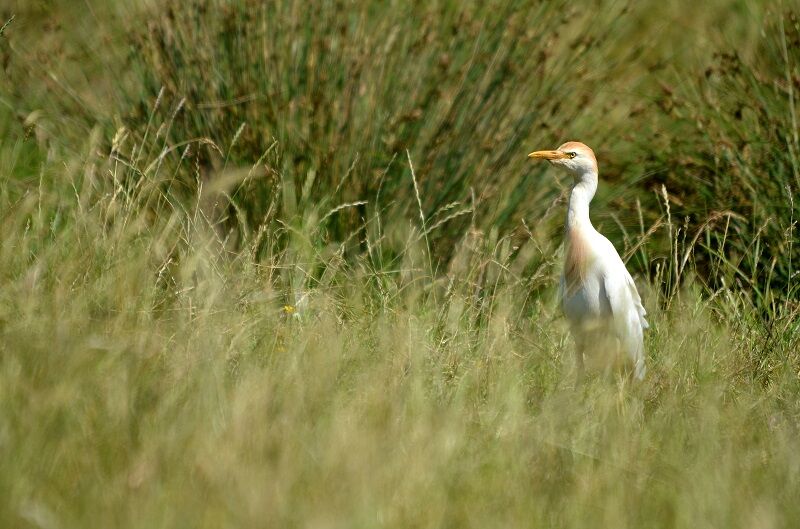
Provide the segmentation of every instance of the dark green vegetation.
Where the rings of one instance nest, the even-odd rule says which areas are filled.
[[[800,9],[752,1],[666,2],[452,2],[256,2],[251,0],[125,3],[60,1],[2,6],[0,53],[0,526],[5,527],[465,527],[782,527],[800,520],[800,338],[797,229],[800,158],[797,100],[800,89]],[[649,377],[639,388],[598,377],[575,389],[571,350],[553,302],[565,186],[563,176],[525,159],[534,148],[551,148],[571,138],[593,145],[600,159],[601,187],[592,209],[594,222],[614,241],[640,282],[653,327],[647,336]]]

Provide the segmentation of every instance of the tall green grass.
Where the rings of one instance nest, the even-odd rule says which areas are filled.
[[[796,176],[796,124],[793,120],[796,23],[793,12],[765,14],[771,29],[759,37],[761,5],[742,2],[687,5],[599,2],[583,12],[566,3],[407,4],[254,2],[241,0],[141,5],[88,3],[93,12],[83,21],[67,1],[50,10],[22,3],[0,43],[0,58],[8,59],[0,89],[0,527],[310,527],[608,526],[613,527],[790,527],[799,516],[800,342],[794,228]],[[554,299],[564,181],[525,161],[526,152],[575,136],[597,147],[603,180],[592,218],[614,240],[637,274],[652,327],[646,338],[649,377],[640,385],[597,375],[575,388],[573,354]],[[709,31],[682,46],[687,30],[723,20],[729,33]],[[737,58],[711,56],[732,37],[742,44]],[[37,20],[55,24],[45,39]]]
[[[731,38],[756,69],[762,65],[757,33],[763,6],[748,2],[717,2],[696,6],[645,3],[629,6],[604,0],[585,10],[567,2],[396,3],[391,5],[284,2],[198,1],[190,3],[169,2],[136,8],[123,6],[92,9],[99,27],[69,18],[82,34],[56,58],[31,56],[32,37],[18,47],[11,74],[25,81],[8,87],[17,92],[22,120],[32,111],[42,130],[57,129],[51,136],[86,135],[99,120],[109,141],[122,126],[134,144],[146,141],[147,122],[162,122],[163,149],[204,138],[192,152],[203,176],[210,178],[229,166],[251,166],[270,149],[275,162],[231,190],[227,228],[254,230],[271,211],[273,191],[287,174],[299,182],[295,194],[330,207],[359,203],[325,219],[325,242],[344,239],[382,214],[416,219],[418,204],[405,156],[407,149],[416,164],[422,213],[436,228],[428,234],[437,266],[446,266],[466,227],[496,227],[501,234],[516,231],[515,247],[528,239],[523,221],[534,224],[547,212],[545,239],[552,239],[561,220],[557,209],[550,207],[567,183],[555,185],[545,167],[528,164],[523,151],[577,137],[594,146],[600,155],[604,183],[595,207],[597,222],[620,243],[662,219],[659,183],[687,158],[664,140],[678,133],[703,156],[703,143],[685,133],[684,115],[664,115],[662,89],[706,68],[707,57]],[[668,191],[690,201],[692,229],[702,227],[714,208],[706,203],[713,190],[690,196],[671,178]],[[196,193],[196,181],[179,173],[180,184],[170,192]],[[793,66],[771,50],[770,72]],[[708,35],[700,31],[710,23],[724,23],[727,34]],[[769,115],[784,116],[788,102],[779,101]],[[164,159],[169,165],[185,153],[176,147]],[[642,259],[631,263],[652,276],[651,266]],[[695,33],[694,42],[686,42],[680,26]],[[664,66],[671,63],[686,65],[678,73]],[[98,41],[108,47],[106,53],[95,53]],[[71,117],[67,127],[58,126],[64,114]],[[732,93],[731,102],[746,98],[746,94]]]
[[[800,249],[794,244],[800,207],[795,198],[800,188],[800,152],[797,101],[800,90],[800,27],[797,10],[773,14],[766,26],[755,57],[744,60],[735,48],[716,53],[706,70],[683,73],[683,83],[673,90],[666,91],[658,103],[663,111],[656,130],[647,135],[642,147],[651,149],[644,164],[657,173],[655,179],[664,184],[673,197],[672,214],[679,222],[686,217],[684,236],[699,242],[695,249],[700,275],[715,288],[733,287],[750,292],[754,303],[774,312],[785,298],[798,299],[797,263],[800,258]]]

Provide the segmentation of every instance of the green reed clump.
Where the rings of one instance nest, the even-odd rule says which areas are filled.
[[[800,189],[800,127],[798,123],[798,98],[800,94],[800,25],[797,11],[790,10],[770,16],[756,54],[743,59],[735,49],[715,54],[712,63],[703,71],[685,73],[681,83],[672,88],[665,87],[657,103],[663,114],[656,122],[658,131],[646,136],[641,146],[645,165],[656,173],[652,181],[665,185],[669,192],[673,221],[684,230],[680,237],[698,242],[693,248],[700,276],[714,288],[737,287],[752,294],[752,302],[775,313],[773,304],[786,296],[796,298],[800,292],[797,274],[800,250],[796,242],[800,203],[796,198]]]
[[[368,201],[330,218],[325,230],[337,241],[380,211],[417,218],[417,202],[409,172],[406,149],[415,166],[423,215],[438,227],[429,235],[435,254],[446,262],[460,233],[471,223],[508,230],[524,215],[539,216],[552,200],[552,186],[536,182],[544,167],[533,168],[525,158],[527,145],[545,145],[576,133],[575,125],[598,100],[597,88],[607,79],[597,66],[619,63],[641,48],[621,46],[610,38],[619,25],[622,32],[631,22],[613,2],[603,2],[598,14],[590,16],[566,1],[535,4],[515,2],[400,2],[390,6],[367,2],[353,4],[198,0],[191,2],[169,2],[157,10],[145,29],[134,32],[135,65],[145,81],[145,89],[132,94],[139,111],[128,118],[135,124],[146,120],[156,94],[165,86],[168,101],[183,102],[168,139],[209,137],[221,148],[204,151],[200,164],[213,170],[227,163],[253,163],[274,140],[282,160],[275,173],[301,175],[312,201],[336,195],[338,202]],[[251,224],[258,223],[269,208],[270,185],[263,178],[236,189],[232,199]],[[176,106],[163,106],[165,120]]]

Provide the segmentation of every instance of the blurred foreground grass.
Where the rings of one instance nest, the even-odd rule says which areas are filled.
[[[569,3],[347,3],[239,2],[85,3],[87,17],[72,2],[18,3],[0,47],[0,362],[0,527],[510,527],[785,527],[800,519],[800,333],[796,238],[798,42],[797,13],[749,2],[595,3],[582,12]],[[593,216],[639,272],[652,327],[647,336],[649,376],[640,387],[598,377],[575,389],[571,350],[553,300],[563,182],[524,162],[527,151],[576,137],[598,147],[603,182]]]

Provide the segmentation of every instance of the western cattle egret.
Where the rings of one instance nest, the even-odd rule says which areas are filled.
[[[621,361],[631,369],[636,380],[643,379],[645,372],[643,330],[648,328],[645,311],[633,280],[612,243],[594,228],[589,218],[589,205],[598,187],[598,168],[594,152],[587,146],[578,142],[566,142],[556,150],[535,151],[529,154],[531,158],[548,160],[551,164],[566,168],[573,176],[565,227],[565,261],[559,289],[562,308],[575,341],[579,378],[583,372],[585,360],[609,366]]]

